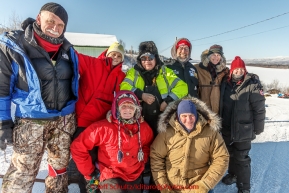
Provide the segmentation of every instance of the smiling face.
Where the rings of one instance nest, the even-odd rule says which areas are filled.
[[[195,123],[196,119],[195,115],[191,113],[182,113],[184,114],[180,114],[179,118],[181,123],[188,129],[190,130],[194,128]]]
[[[126,102],[122,103],[119,107],[119,112],[122,119],[131,119],[134,115],[136,110],[136,106],[134,104]]]
[[[189,56],[190,49],[189,48],[187,45],[181,45],[183,46],[179,46],[177,50],[177,57],[181,60],[186,60]]]
[[[140,57],[142,66],[145,70],[149,71],[153,69],[154,69],[154,68],[156,65],[156,60],[154,56],[152,55],[148,56],[142,56],[141,59]]]
[[[113,51],[109,53],[107,57],[113,58],[112,59],[112,65],[115,66],[122,62],[122,54],[118,52],[114,51]]]
[[[210,62],[215,65],[219,63],[221,59],[221,55],[217,53],[214,53],[210,54]]]
[[[37,24],[39,25],[43,33],[48,36],[55,38],[57,38],[63,33],[65,26],[64,22],[56,15],[48,11],[41,11],[40,15],[39,13],[36,19]]]

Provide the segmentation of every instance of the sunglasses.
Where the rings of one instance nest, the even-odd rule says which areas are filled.
[[[146,56],[144,56],[140,58],[142,62],[143,61],[151,61],[155,59],[155,56],[151,54],[152,55]]]

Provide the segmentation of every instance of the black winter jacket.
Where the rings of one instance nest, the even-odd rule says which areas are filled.
[[[222,119],[222,135],[231,135],[232,142],[252,141],[257,136],[254,134],[259,134],[264,131],[265,109],[265,98],[263,93],[262,86],[257,75],[249,73],[247,73],[245,77],[243,82],[239,85],[232,86],[230,82],[224,81],[221,86],[220,109],[220,115]],[[224,105],[228,103],[231,105]]]
[[[195,66],[189,62],[184,63],[184,65],[183,65],[177,60],[173,60],[173,63],[170,65],[165,65],[169,68],[173,70],[176,75],[188,85],[188,94],[193,97],[199,98],[198,95],[198,86],[199,88],[198,79],[198,75],[197,70]]]
[[[47,109],[52,110],[61,111],[67,105],[69,101],[77,98],[73,93],[72,88],[72,83],[74,76],[74,71],[73,64],[71,60],[70,52],[71,44],[65,39],[56,56],[56,60],[55,64],[53,64],[48,53],[41,47],[37,45],[36,41],[35,41],[33,32],[32,25],[28,25],[25,31],[15,31],[7,33],[7,37],[18,44],[25,52],[29,59],[38,77],[41,89],[41,96]],[[5,61],[0,65],[10,66],[11,61],[15,61],[19,64],[21,71],[19,75],[17,86],[24,91],[28,92],[28,86],[25,74],[24,62],[22,60],[19,56],[13,53],[2,53],[9,59]],[[0,75],[2,84],[10,85],[10,76],[6,75]],[[0,96],[9,96],[9,87],[4,87],[6,88],[0,91]],[[9,58],[10,56],[16,58]]]

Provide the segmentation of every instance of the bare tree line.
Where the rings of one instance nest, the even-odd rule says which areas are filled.
[[[263,88],[265,92],[272,90],[275,90],[280,92],[284,94],[289,93],[289,86],[285,85],[287,86],[280,85],[279,80],[275,79],[270,83],[266,84],[267,83],[262,82]]]
[[[12,13],[12,15],[9,19],[8,24],[2,23],[0,21],[0,34],[3,34],[1,33],[9,31],[13,30],[17,30],[21,29],[21,25],[22,21],[20,17],[14,13]]]

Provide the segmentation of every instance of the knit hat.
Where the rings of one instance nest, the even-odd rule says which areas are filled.
[[[180,48],[178,47],[181,46],[186,45],[190,48],[188,49],[191,49],[191,43],[185,39],[183,39],[179,41],[176,45],[176,49]]]
[[[156,60],[156,65],[161,65],[162,63],[159,57],[158,50],[154,42],[152,41],[144,41],[146,42],[141,42],[139,46],[139,53],[137,59],[139,63],[140,64],[141,64],[141,60],[140,59],[142,55],[146,53],[150,53],[154,55]]]
[[[122,90],[124,91],[118,91],[114,99],[111,109],[112,114],[114,119],[119,119],[120,117],[120,116],[119,112],[118,107],[125,102],[128,102],[134,104],[136,107],[136,111],[133,119],[138,120],[140,117],[141,119],[141,108],[138,99],[134,93],[130,91],[126,90]]]
[[[214,45],[213,45],[210,47],[208,55],[212,54],[213,53],[217,53],[221,55],[222,57],[224,53],[223,54],[223,50],[222,46],[216,44]]]
[[[128,97],[124,97],[124,98],[119,99],[118,104],[118,106],[120,106],[124,103],[130,103],[135,104],[135,103],[132,98]]]
[[[107,51],[106,56],[108,56],[110,52],[115,51],[115,52],[119,52],[122,56],[122,61],[124,61],[124,51],[125,53],[123,46],[117,42],[113,42],[115,43],[111,44]]]
[[[179,119],[180,117],[180,115],[184,113],[190,113],[194,114],[194,115],[197,120],[197,112],[196,108],[194,104],[191,100],[182,100],[179,104],[177,110],[177,114]]]
[[[234,60],[232,61],[230,69],[230,76],[234,70],[238,68],[242,68],[246,71],[247,71],[245,65],[244,61],[239,57],[241,56],[236,56]]]
[[[64,23],[65,24],[64,31],[65,32],[68,21],[68,15],[66,11],[61,5],[56,3],[50,2],[51,3],[47,3],[41,7],[40,12],[43,11],[48,11],[58,16]]]
[[[124,157],[123,149],[122,148],[121,129],[120,124],[121,126],[121,117],[117,115],[117,110],[116,106],[120,105],[125,102],[127,102],[135,104],[137,108],[134,117],[135,122],[125,122],[127,123],[122,122],[122,125],[127,124],[131,124],[136,123],[138,127],[138,134],[137,132],[138,138],[138,142],[139,148],[137,156],[137,158],[139,162],[144,161],[144,154],[142,149],[141,136],[141,129],[139,120],[141,117],[141,110],[139,102],[137,97],[133,92],[125,90],[122,90],[117,93],[114,99],[112,106],[112,114],[115,119],[117,119],[118,127],[118,151],[116,156],[119,164],[120,163],[121,163]]]

